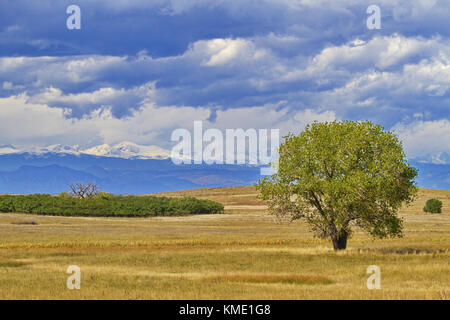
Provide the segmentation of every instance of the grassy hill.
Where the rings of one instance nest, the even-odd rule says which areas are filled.
[[[290,224],[280,224],[266,212],[264,204],[256,198],[254,187],[233,187],[190,190],[160,194],[169,197],[191,196],[217,201],[225,205],[225,214],[176,217],[129,218],[57,217],[0,213],[0,298],[67,299],[450,299],[450,191],[421,189],[418,200],[409,208],[403,208],[400,213],[405,219],[405,238],[374,240],[358,230],[349,241],[348,249],[344,252],[333,253],[330,241],[313,238],[306,224],[300,221]],[[82,273],[82,290],[66,290],[67,269],[68,265],[79,265]],[[370,265],[378,265],[381,269],[381,290],[368,290],[366,268]],[[432,197],[443,200],[443,214],[429,214],[422,211],[425,201]]]
[[[195,197],[201,199],[206,199],[216,201],[223,204],[228,211],[234,213],[246,213],[257,212],[264,209],[264,204],[261,200],[257,199],[257,192],[255,187],[250,186],[246,187],[236,187],[214,188],[195,189],[172,192],[152,194],[155,195],[180,198],[183,197]],[[418,196],[415,202],[407,207],[403,207],[400,211],[400,215],[411,214],[424,214],[422,210],[427,200],[431,198],[435,198],[441,200],[443,203],[443,214],[450,214],[450,190],[419,189]]]

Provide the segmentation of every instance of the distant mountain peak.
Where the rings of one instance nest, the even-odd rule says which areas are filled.
[[[51,145],[47,147],[42,149],[43,151],[48,150],[48,152],[57,153],[62,153],[79,154],[80,152],[80,148],[78,145],[70,146],[58,144],[54,144],[56,145]]]
[[[150,146],[145,146],[136,144],[136,143],[125,141],[116,144],[112,146],[105,144],[94,147],[80,151],[85,154],[100,156],[115,157],[129,159],[135,158],[138,159],[166,159],[170,158],[171,153],[169,151],[154,145]]]
[[[63,155],[67,154],[78,155],[84,154],[88,155],[129,159],[167,159],[171,157],[171,152],[157,146],[147,146],[139,145],[135,143],[126,141],[112,145],[104,144],[85,149],[81,149],[78,145],[69,146],[69,145],[56,144],[44,147],[24,147],[18,148],[11,145],[0,145],[0,154],[9,154],[26,153],[38,155],[52,153]]]
[[[20,153],[20,150],[13,146],[14,145],[8,144],[3,144],[5,145],[0,145],[0,154],[7,154]]]

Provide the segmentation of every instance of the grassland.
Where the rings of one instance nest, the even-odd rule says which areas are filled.
[[[256,193],[253,187],[238,188],[205,189],[163,194],[170,197],[192,196],[217,201],[225,205],[225,214],[176,217],[127,218],[57,217],[4,213],[0,215],[0,299],[450,299],[450,191],[420,190],[419,198],[411,207],[402,209],[400,213],[405,219],[405,238],[374,240],[357,229],[345,252],[334,253],[328,240],[315,239],[304,223],[281,224],[268,215],[263,203],[256,199]],[[79,265],[82,272],[81,290],[67,290],[65,269],[70,265]],[[381,290],[367,290],[366,285],[366,267],[374,264],[381,267]],[[427,214],[422,211],[425,200],[432,196],[444,202],[442,214]]]

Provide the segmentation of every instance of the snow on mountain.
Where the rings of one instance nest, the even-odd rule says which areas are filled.
[[[72,146],[66,146],[58,144],[54,144],[56,145],[51,145],[46,147],[34,146],[18,147],[11,145],[0,145],[0,154],[26,153],[35,154],[40,155],[38,154],[52,153],[69,154],[73,154],[77,155],[80,153],[80,149],[78,145]]]
[[[28,153],[37,155],[49,153],[79,155],[83,154],[96,156],[122,158],[125,159],[169,159],[171,156],[171,151],[154,145],[149,146],[139,145],[132,142],[124,141],[111,146],[107,144],[100,145],[86,149],[82,149],[77,145],[72,146],[57,144],[44,147],[32,146],[25,147],[8,144],[0,145],[0,155],[9,154],[15,154]],[[437,164],[450,164],[450,154],[446,152],[439,152],[411,159],[409,159],[420,163]],[[207,158],[207,154],[204,159],[206,162]]]
[[[42,147],[33,146],[31,147],[17,147],[10,145],[0,145],[0,154],[8,154],[29,153],[38,155],[47,153],[68,154],[78,155],[83,154],[98,156],[113,157],[129,159],[135,158],[136,159],[165,159],[170,158],[171,152],[157,146],[144,146],[129,142],[122,142],[112,146],[105,144],[86,149],[81,149],[78,145],[70,146],[58,144]]]
[[[81,153],[86,154],[98,156],[102,156],[123,158],[128,159],[132,158],[145,159],[165,159],[170,158],[171,152],[157,146],[144,146],[140,145],[130,142],[123,142],[110,146],[107,144],[100,145],[92,148],[86,149],[81,151]]]
[[[111,146],[108,145],[108,144],[105,144],[97,146],[87,149],[83,150],[83,153],[91,155],[100,156],[104,156],[111,153]]]
[[[78,145],[70,146],[65,146],[58,144],[54,145],[52,145],[45,148],[48,152],[57,153],[62,153],[79,154],[80,152],[80,148]]]
[[[24,153],[25,152],[33,154],[57,153],[60,154],[70,154],[79,155],[81,150],[79,146],[78,145],[70,146],[58,144],[54,144],[56,145],[52,145],[45,147],[29,147],[21,148],[20,152]]]
[[[9,144],[7,145],[0,145],[0,154],[7,154],[20,153],[21,151],[13,146]]]

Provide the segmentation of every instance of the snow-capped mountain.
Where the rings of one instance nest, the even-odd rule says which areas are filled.
[[[79,154],[80,152],[81,151],[79,146],[78,145],[70,146],[64,146],[59,144],[55,144],[42,149],[41,151],[44,152],[60,153]]]
[[[123,142],[110,146],[107,144],[100,145],[92,148],[86,149],[81,151],[81,153],[86,154],[98,156],[116,157],[121,158],[129,159],[133,158],[142,159],[165,159],[170,158],[171,152],[157,146],[144,146],[140,145],[130,142]]]
[[[159,160],[171,158],[171,151],[154,145],[146,146],[137,144],[132,142],[125,141],[112,145],[104,144],[84,149],[77,145],[70,146],[66,145],[56,144],[44,147],[34,146],[16,146],[9,144],[0,145],[0,155],[30,153],[28,154],[39,155],[50,153],[63,155],[67,154],[76,155],[88,155],[104,157],[110,157],[126,159],[155,159]],[[439,153],[429,154],[419,157],[409,159],[409,160],[427,164],[445,164],[450,165],[450,154],[446,152],[437,152]],[[204,154],[204,161],[208,160],[208,156]]]
[[[131,143],[120,143],[112,146],[103,145],[85,150],[81,150],[75,146],[71,147],[56,145],[40,148],[20,148],[9,145],[0,145],[0,193],[26,194],[33,193],[47,193],[56,194],[67,190],[70,182],[97,182],[101,190],[120,194],[141,194],[155,192],[162,192],[194,188],[252,185],[261,178],[260,167],[244,165],[178,165],[169,159],[162,159],[168,157],[169,152],[161,148],[148,146],[141,146]],[[411,164],[419,170],[417,181],[419,187],[450,190],[450,164],[435,164],[415,161],[411,160]]]
[[[45,147],[31,146],[23,147],[19,147],[15,146],[8,144],[10,145],[0,145],[0,154],[16,154],[23,153],[38,154],[53,153],[72,154],[76,154],[74,155],[80,154],[80,149],[78,145],[72,146],[65,146],[58,144],[52,145]]]
[[[0,145],[0,154],[9,154],[20,153],[21,151],[15,147],[9,144],[7,145]]]
[[[42,147],[18,147],[11,145],[0,145],[0,154],[11,154],[28,153],[38,155],[47,153],[68,154],[77,155],[84,154],[97,156],[112,157],[128,159],[167,159],[171,157],[171,152],[157,146],[144,146],[136,144],[132,142],[122,142],[111,146],[107,144],[105,144],[85,149],[81,149],[78,145],[70,146],[58,144]]]

